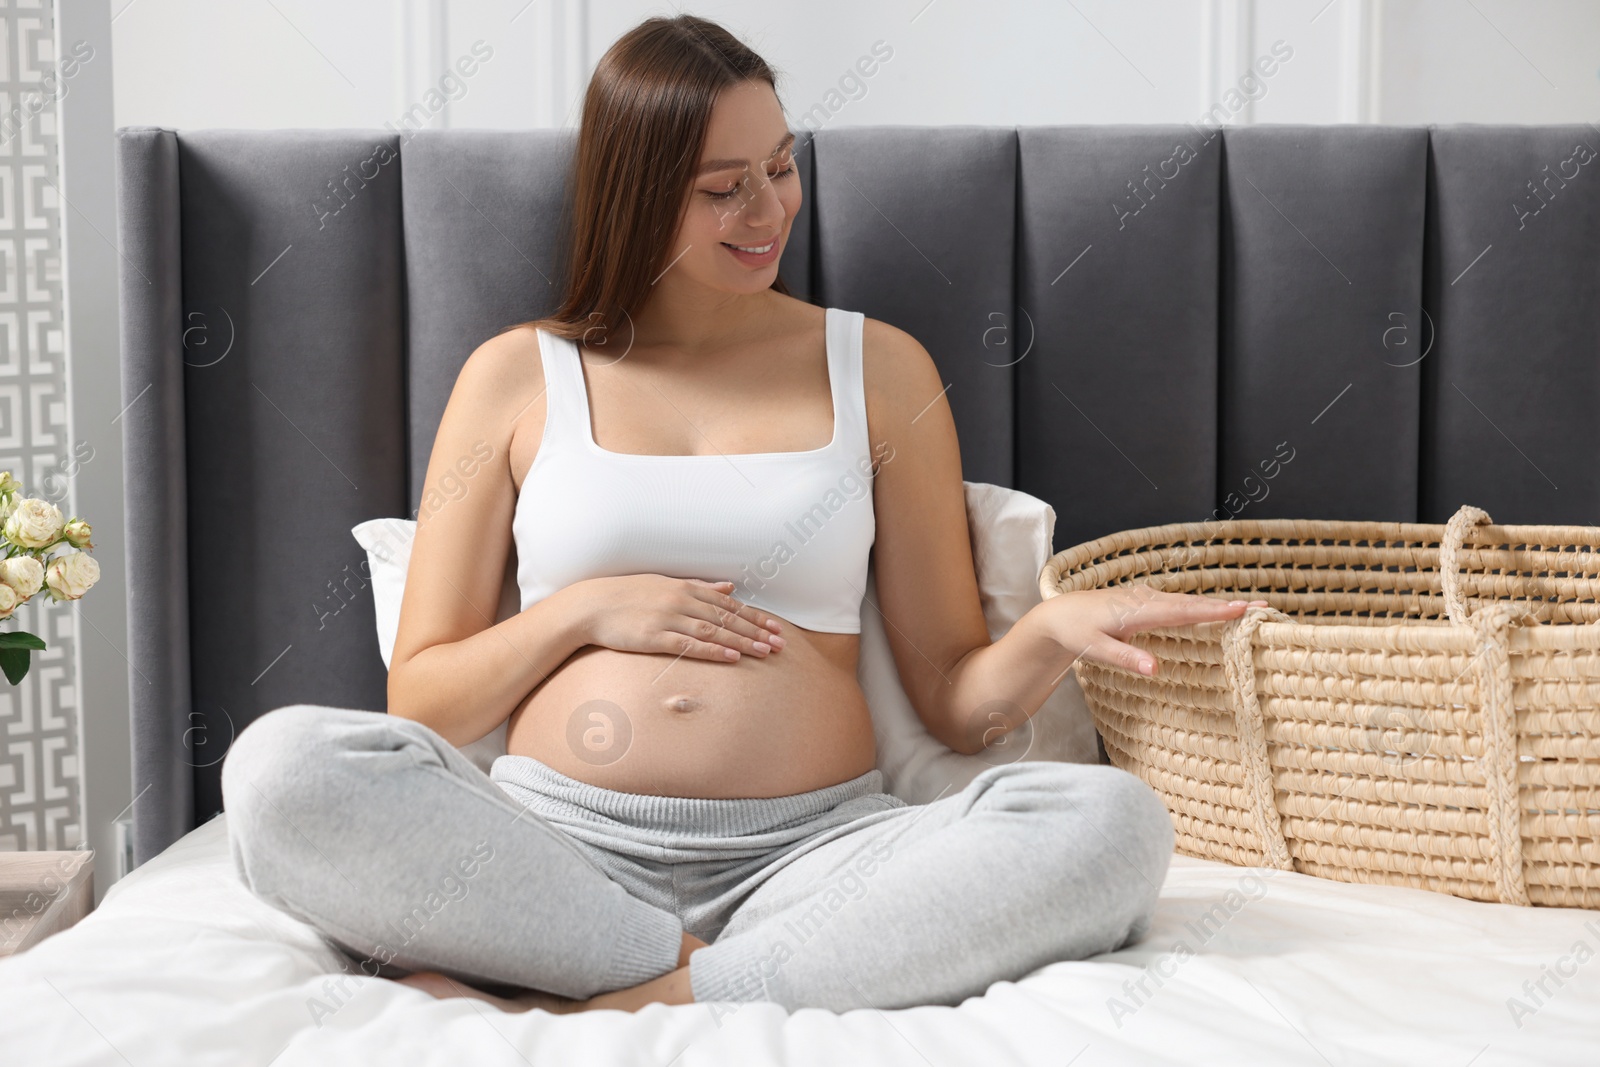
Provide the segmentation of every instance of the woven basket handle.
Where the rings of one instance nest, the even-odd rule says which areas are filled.
[[[1525,878],[1518,771],[1519,755],[1514,697],[1514,681],[1509,660],[1510,627],[1527,623],[1537,624],[1537,618],[1504,602],[1490,602],[1469,613],[1462,589],[1460,555],[1468,528],[1493,522],[1486,511],[1465,504],[1448,520],[1440,543],[1438,564],[1447,612],[1452,623],[1468,625],[1475,632],[1477,649],[1473,657],[1482,743],[1491,863],[1499,901],[1526,906],[1531,903]]]
[[[1448,616],[1453,623],[1464,624],[1468,617],[1467,604],[1461,588],[1460,556],[1466,532],[1469,527],[1493,522],[1485,510],[1469,505],[1462,505],[1447,522],[1440,542],[1438,562],[1443,595]]]

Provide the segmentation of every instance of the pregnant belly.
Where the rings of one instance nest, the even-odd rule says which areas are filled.
[[[507,732],[507,752],[532,757],[568,776],[610,790],[662,796],[717,798],[770,797],[809,791],[852,779],[874,768],[876,751],[869,710],[854,672],[858,635],[815,633],[786,622],[783,632],[787,647],[764,658],[747,655],[726,663],[586,646],[574,653],[510,715]]]

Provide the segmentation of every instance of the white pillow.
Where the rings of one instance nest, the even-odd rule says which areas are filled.
[[[889,792],[911,803],[923,803],[957,792],[992,763],[1037,760],[1101,763],[1093,721],[1074,673],[1070,671],[1035,715],[975,756],[956,753],[926,731],[902,688],[878,608],[874,565],[869,565],[862,615],[858,678],[870,709],[877,746],[877,763]],[[1047,503],[1026,493],[986,483],[963,482],[969,529],[982,609],[991,639],[999,640],[1023,614],[1041,601],[1037,579],[1052,550],[1055,513]],[[383,518],[360,523],[351,532],[368,555],[376,613],[379,650],[387,668],[390,662],[415,528],[414,520]],[[486,773],[495,757],[505,754],[505,722],[494,731],[460,750]],[[514,549],[503,581],[496,622],[515,615],[520,607]]]

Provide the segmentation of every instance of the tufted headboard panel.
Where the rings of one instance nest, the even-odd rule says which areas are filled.
[[[1460,503],[1476,503],[1501,522],[1600,524],[1600,329],[1600,134],[1592,127],[1172,126],[886,127],[798,130],[804,203],[781,267],[792,292],[816,303],[862,311],[917,336],[941,368],[961,442],[964,478],[1018,487],[1053,504],[1058,549],[1122,528],[1235,515],[1442,522]],[[134,126],[117,131],[133,691],[136,861],[141,862],[220,808],[219,767],[232,736],[265,710],[299,702],[382,709],[386,691],[362,554],[348,530],[363,519],[415,514],[434,432],[461,362],[488,335],[553,308],[570,131],[175,130]]]

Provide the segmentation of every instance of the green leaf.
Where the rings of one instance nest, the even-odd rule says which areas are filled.
[[[0,648],[0,669],[11,684],[16,685],[25,677],[29,669],[31,656],[30,650],[24,648]]]
[[[11,648],[43,650],[47,647],[45,642],[40,638],[32,634],[21,631],[0,633],[0,649]]]

